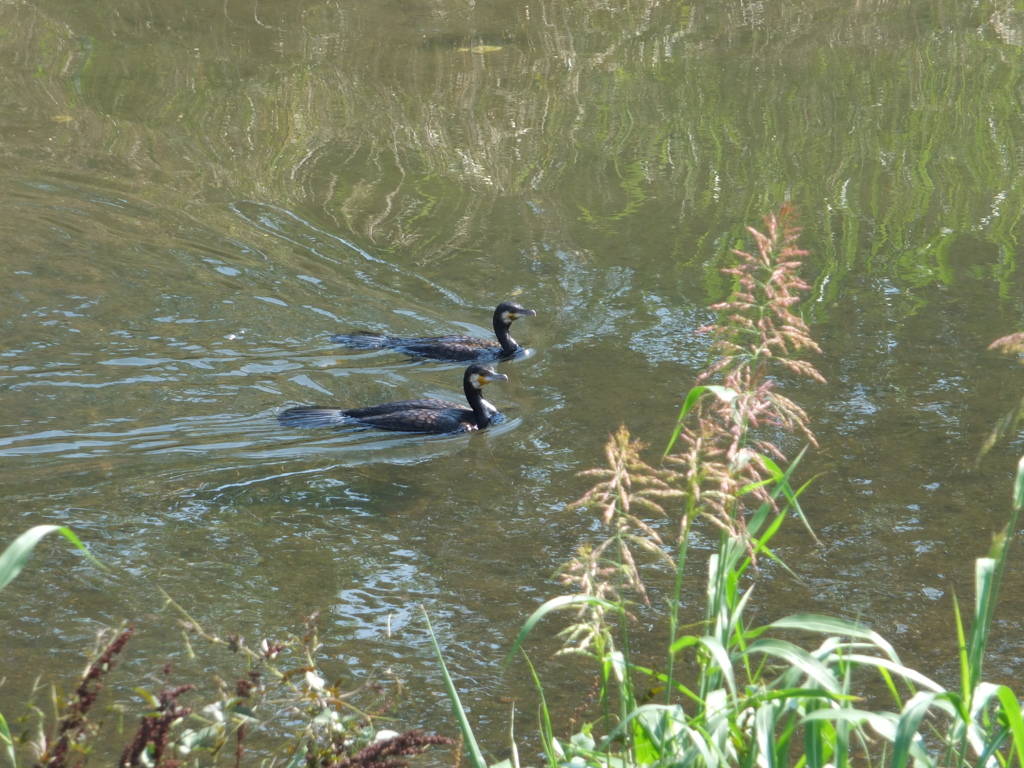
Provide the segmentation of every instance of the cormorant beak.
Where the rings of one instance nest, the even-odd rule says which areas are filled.
[[[532,317],[537,315],[536,311],[528,309],[523,309],[523,310],[513,313],[512,316],[513,319],[517,319],[523,317]]]
[[[476,380],[477,388],[481,388],[488,383],[502,381],[508,381],[509,379],[507,375],[495,372],[487,372],[487,373],[476,374]]]

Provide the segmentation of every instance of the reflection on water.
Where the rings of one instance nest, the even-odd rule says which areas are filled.
[[[140,676],[182,651],[150,584],[162,585],[204,623],[257,636],[319,608],[353,675],[387,664],[410,684],[425,726],[451,731],[415,606],[428,606],[467,702],[497,745],[506,710],[488,697],[504,685],[528,697],[515,678],[499,684],[497,664],[526,614],[558,589],[548,579],[594,524],[562,508],[587,485],[576,471],[601,463],[603,442],[621,423],[660,452],[709,341],[695,333],[731,286],[719,269],[765,211],[790,195],[801,214],[814,294],[807,308],[829,385],[786,390],[811,413],[821,446],[807,458],[807,474],[821,473],[803,505],[824,544],[819,550],[794,525],[778,551],[803,576],[799,584],[765,566],[762,615],[812,609],[868,618],[911,659],[946,657],[949,598],[1003,521],[1015,445],[974,470],[974,451],[1020,385],[1013,364],[982,352],[990,340],[1016,329],[1024,304],[1017,254],[1024,187],[1019,170],[1021,65],[1006,4],[869,3],[838,13],[830,2],[685,6],[669,3],[430,4],[231,2],[225,5],[111,3],[0,5],[6,101],[0,102],[1,228],[0,485],[5,504],[4,540],[37,522],[70,523],[108,564],[142,581],[114,589],[73,555],[50,548],[3,596],[12,678],[0,694],[0,712],[21,704],[37,670],[74,671],[96,625],[131,619],[156,629],[135,642]],[[507,297],[539,311],[514,334],[535,353],[499,366],[511,379],[489,397],[510,419],[477,435],[426,437],[364,431],[282,430],[275,414],[295,404],[352,406],[424,395],[459,400],[459,367],[336,347],[329,335],[363,328],[400,335],[491,334],[486,318]],[[992,670],[1018,672],[997,636]],[[1020,623],[1012,611],[1004,617],[1008,637]],[[569,681],[566,706],[579,704]]]
[[[244,459],[260,460],[305,458],[309,456],[330,457],[350,465],[366,461],[417,462],[462,449],[471,441],[491,436],[495,439],[517,426],[521,419],[498,419],[484,432],[461,435],[418,435],[409,433],[376,431],[366,427],[319,430],[329,436],[296,436],[277,425],[274,412],[254,415],[219,414],[213,423],[203,418],[180,419],[171,424],[120,431],[93,431],[78,433],[61,430],[50,430],[0,439],[0,458],[55,453],[62,459],[94,457],[124,453],[214,453]]]

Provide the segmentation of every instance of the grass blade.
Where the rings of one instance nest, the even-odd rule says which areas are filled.
[[[438,661],[450,700],[474,768],[487,768],[487,764],[484,758],[470,726],[467,716],[446,666],[443,656],[425,609],[421,606],[428,630]]]
[[[893,768],[902,768],[907,765],[913,752],[915,757],[920,758],[920,753],[915,750],[920,738],[918,731],[921,723],[936,698],[936,694],[928,693],[918,693],[907,704],[900,716],[893,740],[893,752],[889,765]]]
[[[70,528],[64,526],[48,525],[38,525],[23,533],[8,546],[0,556],[0,589],[4,588],[20,573],[39,541],[48,534],[55,532],[59,533],[84,553],[87,558],[95,565],[102,570],[107,570],[105,566],[91,554]]]
[[[503,668],[507,668],[527,637],[535,626],[548,614],[559,609],[587,604],[597,605],[610,612],[622,612],[622,606],[596,597],[584,595],[564,595],[547,601],[534,611],[528,618],[516,639],[503,664]]]
[[[1012,734],[1018,765],[1024,766],[1024,724],[1020,704],[1012,689],[1005,686],[999,686],[997,694],[1000,703],[1009,729]]]
[[[668,456],[674,444],[682,430],[685,417],[705,392],[711,392],[725,402],[729,402],[737,397],[738,393],[730,388],[718,385],[704,385],[691,388],[681,409],[675,429],[662,456]]]
[[[0,713],[0,741],[3,745],[3,750],[6,754],[12,768],[18,768],[17,755],[9,728],[5,718]]]
[[[554,738],[554,729],[540,679],[533,665],[525,651],[520,651],[527,665],[539,696],[539,716],[542,745],[550,768],[557,768],[558,760],[553,746]]]

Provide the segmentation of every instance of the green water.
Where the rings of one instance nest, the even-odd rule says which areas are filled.
[[[730,248],[747,245],[744,229],[789,196],[799,210],[812,292],[806,307],[828,385],[793,385],[786,391],[808,410],[820,442],[804,469],[820,475],[803,501],[821,547],[793,524],[778,550],[800,579],[764,568],[759,619],[807,609],[868,619],[912,662],[954,679],[951,593],[969,597],[974,563],[1005,518],[1019,441],[999,447],[980,471],[972,463],[990,427],[1019,397],[1017,364],[984,351],[992,339],[1020,329],[1024,292],[1017,262],[1023,205],[1024,14],[1012,3],[888,2],[841,7],[823,0],[697,5],[668,2],[232,2],[216,5],[175,1],[0,4],[0,234],[0,330],[0,485],[3,541],[39,522],[70,524],[104,562],[135,577],[111,584],[60,546],[46,546],[0,604],[6,634],[0,712],[16,714],[35,678],[70,679],[98,627],[130,619],[139,629],[115,696],[131,702],[134,679],[186,658],[182,640],[153,587],[160,585],[209,628],[258,638],[321,610],[321,631],[349,676],[390,668],[411,690],[399,723],[454,732],[416,606],[429,609],[464,698],[492,749],[500,749],[509,695],[528,697],[526,680],[497,668],[526,614],[561,589],[550,578],[594,525],[563,507],[588,487],[577,472],[602,463],[605,438],[623,422],[658,453],[707,350],[705,306],[726,296]],[[487,333],[492,307],[510,297],[539,312],[513,329],[534,356],[501,367],[511,380],[487,390],[509,421],[488,433],[450,438],[281,430],[273,416],[291,404],[355,405],[423,395],[459,397],[460,368],[335,348],[328,334],[357,329],[420,334]],[[1000,683],[1019,677],[1020,573],[1010,568],[988,673]],[[572,708],[590,683],[578,667],[550,661],[544,669]],[[702,589],[694,566],[694,620]]]

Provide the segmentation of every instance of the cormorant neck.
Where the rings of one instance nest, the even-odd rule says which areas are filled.
[[[483,398],[481,390],[473,386],[467,378],[464,383],[464,390],[466,398],[474,414],[477,428],[482,429],[486,427],[490,421],[493,409]]]
[[[510,336],[510,324],[503,319],[500,313],[496,313],[493,319],[493,325],[496,337],[501,346],[503,354],[507,355],[511,355],[519,349],[519,344]]]

